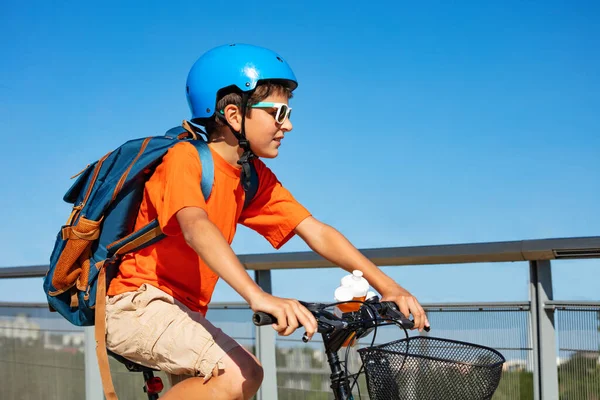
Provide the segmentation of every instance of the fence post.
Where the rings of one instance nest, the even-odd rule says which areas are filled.
[[[544,308],[546,302],[553,299],[551,265],[549,260],[530,261],[530,293],[533,336],[534,368],[534,400],[553,400],[559,398],[556,340],[553,311]]]
[[[103,390],[96,353],[96,344],[94,330],[94,326],[84,327],[84,357],[85,379],[85,388],[86,400],[104,400]]]
[[[257,394],[257,400],[277,400],[277,382],[276,359],[276,353],[275,332],[271,326],[263,326],[261,327],[256,327],[256,355],[262,365],[264,372],[264,377],[263,382]],[[271,270],[257,270],[255,273],[255,279],[257,283],[265,292],[272,294],[271,277]]]

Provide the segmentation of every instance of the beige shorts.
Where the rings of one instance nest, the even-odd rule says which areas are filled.
[[[168,374],[171,381],[175,383],[185,376],[203,376],[207,381],[212,375],[214,368],[225,369],[221,359],[239,344],[208,321],[201,313],[192,311],[171,296],[151,285],[143,284],[138,290],[107,297],[106,312],[106,322],[107,330],[106,341],[108,349],[136,363],[161,370]]]

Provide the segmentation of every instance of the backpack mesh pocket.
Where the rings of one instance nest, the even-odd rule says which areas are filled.
[[[85,290],[89,274],[90,263],[89,259],[92,243],[99,237],[101,221],[93,221],[80,217],[75,225],[62,227],[62,239],[66,242],[63,250],[57,262],[52,279],[52,285],[56,290],[49,294],[53,295],[57,295],[66,291],[75,285],[81,290]]]

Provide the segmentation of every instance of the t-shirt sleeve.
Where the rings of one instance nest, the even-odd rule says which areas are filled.
[[[239,222],[243,225],[254,230],[266,238],[273,247],[278,249],[294,236],[294,230],[303,220],[311,215],[308,210],[304,208],[278,180],[272,171],[260,160],[253,160],[259,180],[259,186],[255,197],[247,208],[242,211]]]
[[[191,143],[179,143],[169,149],[146,186],[147,194],[156,210],[159,225],[164,233],[169,236],[181,234],[181,229],[176,218],[176,213],[186,207],[198,207],[207,211],[207,206],[201,190],[201,179],[202,169],[197,149]]]

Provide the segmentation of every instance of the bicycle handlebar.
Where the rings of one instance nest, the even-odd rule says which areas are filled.
[[[300,301],[315,317],[318,323],[318,333],[331,333],[336,330],[347,328],[351,326],[355,331],[362,329],[369,329],[382,322],[385,322],[390,320],[398,322],[406,329],[412,329],[414,326],[414,322],[410,320],[399,311],[397,305],[393,302],[379,302],[379,299],[376,297],[369,300],[362,305],[358,311],[348,312],[339,317],[326,310],[329,305],[320,303],[309,303]],[[253,323],[257,326],[263,326],[277,323],[277,318],[270,314],[263,312],[255,312],[252,317]],[[424,329],[429,332],[429,326]],[[376,316],[373,311],[377,312]]]

